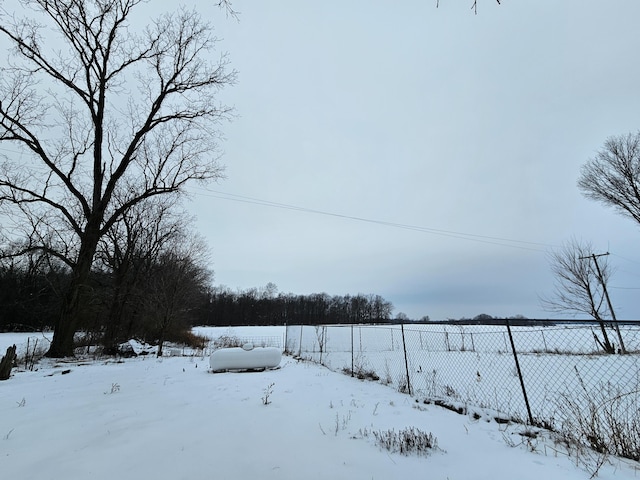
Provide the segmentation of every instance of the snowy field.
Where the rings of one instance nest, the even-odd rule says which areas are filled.
[[[535,438],[522,437],[524,426],[498,424],[488,416],[476,420],[432,405],[418,404],[410,397],[378,383],[354,379],[321,366],[284,357],[278,370],[250,373],[209,373],[207,357],[167,357],[160,359],[148,356],[117,362],[110,360],[62,363],[44,360],[33,371],[15,370],[11,379],[0,383],[0,451],[2,478],[13,479],[159,479],[395,479],[399,478],[460,479],[590,479],[594,458],[569,456],[543,434]],[[372,432],[413,427],[436,436],[438,448],[427,456],[405,456],[379,448]],[[598,472],[601,479],[640,479],[640,464],[611,458]],[[280,336],[283,329],[266,331],[221,329],[219,333],[240,336]],[[0,348],[13,343],[20,344],[27,334],[0,334]]]

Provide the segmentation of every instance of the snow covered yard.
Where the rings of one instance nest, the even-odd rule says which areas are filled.
[[[589,479],[590,473],[576,466],[575,458],[555,453],[556,448],[550,440],[522,438],[523,426],[504,426],[484,419],[476,420],[430,405],[419,405],[410,397],[377,383],[357,380],[310,363],[283,357],[280,369],[265,372],[212,374],[208,370],[208,358],[178,357],[165,358],[141,357],[120,363],[106,361],[63,363],[43,361],[36,372],[18,371],[8,381],[0,382],[0,464],[3,478],[10,479],[167,479],[395,479],[399,478],[460,479]],[[401,430],[411,426],[436,436],[438,448],[427,456],[405,456],[383,450],[375,444],[374,431]],[[636,463],[614,460],[599,470],[599,479],[639,478]]]

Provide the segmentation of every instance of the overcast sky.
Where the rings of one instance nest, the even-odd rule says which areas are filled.
[[[227,140],[223,143],[227,180],[197,189],[188,209],[197,215],[197,228],[211,246],[216,285],[242,289],[276,283],[280,292],[344,294],[379,293],[412,319],[428,315],[433,319],[471,317],[481,313],[497,316],[558,317],[543,310],[538,298],[554,290],[547,252],[573,238],[592,242],[597,253],[611,252],[609,260],[615,269],[610,292],[619,319],[640,318],[640,227],[603,206],[582,197],[576,186],[580,166],[600,148],[607,137],[640,129],[640,65],[638,61],[640,4],[637,0],[602,2],[539,0],[527,2],[480,0],[477,16],[470,10],[471,0],[411,1],[234,1],[238,22],[213,7],[199,7],[213,18],[221,44],[239,74],[237,85],[224,91],[220,99],[236,108],[237,119],[222,127]]]

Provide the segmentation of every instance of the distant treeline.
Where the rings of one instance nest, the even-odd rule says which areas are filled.
[[[281,325],[287,323],[304,324],[391,323],[392,304],[378,295],[358,295],[331,296],[325,293],[303,295],[276,293],[276,285],[268,284],[265,288],[236,291],[223,287],[212,290],[210,297],[210,302],[206,309],[206,318],[200,318],[201,325]]]
[[[478,318],[471,319],[449,320],[428,322],[434,324],[439,324],[458,325],[462,326],[469,325],[506,325],[508,321],[510,326],[532,326],[543,325],[548,326],[554,324],[555,320],[528,319],[528,318],[517,316],[518,317],[500,318],[496,317],[477,319]]]

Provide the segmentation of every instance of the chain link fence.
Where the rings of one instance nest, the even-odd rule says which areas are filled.
[[[514,420],[559,431],[581,428],[589,447],[640,460],[640,322],[619,322],[616,327],[595,322],[550,322],[548,326],[512,326],[505,321],[501,324],[483,325],[437,324],[378,326],[354,325],[286,326],[285,353],[323,364],[329,368],[358,378],[378,381],[411,395],[419,402],[436,403],[461,412],[491,412],[495,419]],[[613,436],[621,435],[623,429],[630,445],[618,447]],[[605,337],[616,353],[605,353]]]

